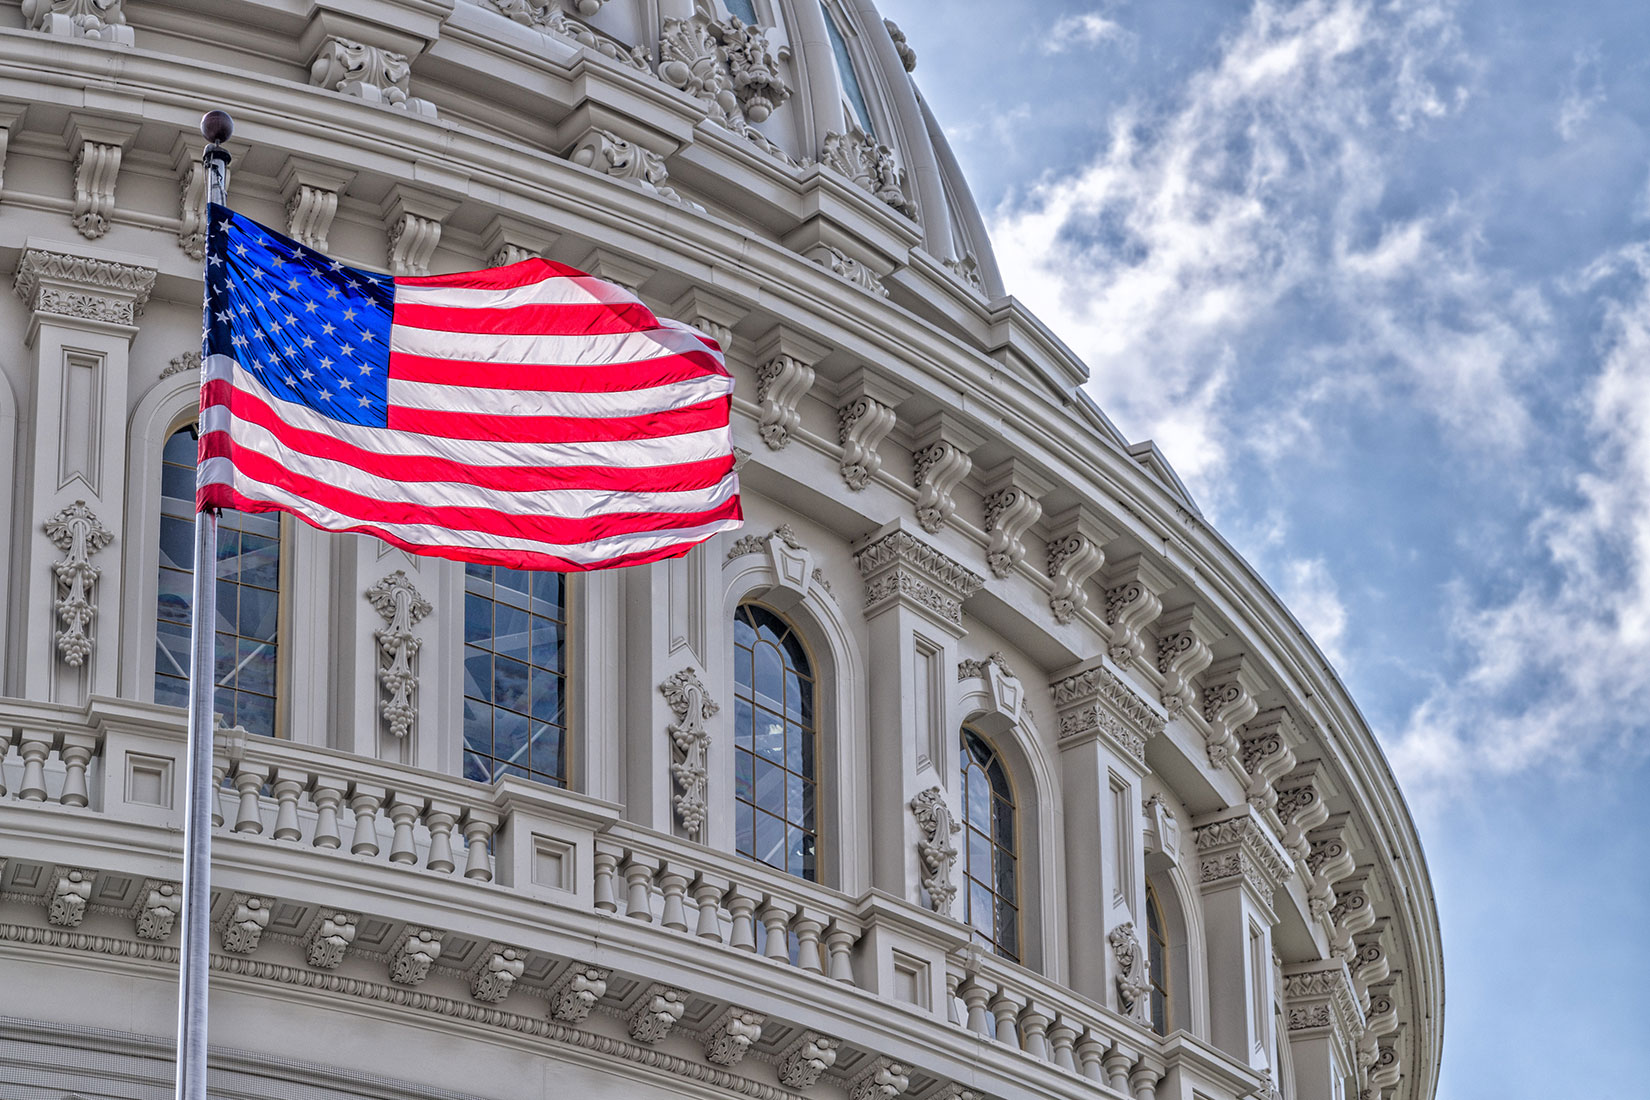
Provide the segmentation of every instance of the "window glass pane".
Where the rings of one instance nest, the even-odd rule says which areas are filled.
[[[851,107],[861,128],[868,134],[875,134],[865,99],[844,38],[829,9],[822,4],[821,8],[830,40],[836,65],[837,73],[842,85],[844,96]]]
[[[741,832],[738,850],[749,857],[810,880],[816,876],[817,826],[814,764],[816,731],[812,724],[814,686],[801,644],[784,620],[763,608],[744,604],[736,613],[734,639],[735,701],[735,786]]]
[[[466,565],[464,699],[465,703],[466,777],[488,782],[509,774],[554,786],[565,786],[568,769],[566,719],[565,646],[565,578],[560,574]]]
[[[739,19],[747,25],[755,25],[758,20],[755,12],[753,0],[724,0],[724,4],[729,14]]]
[[[1000,758],[984,739],[966,727],[962,731],[959,758],[965,818],[965,856],[967,876],[966,920],[977,930],[977,934],[999,954],[1018,962],[1018,878],[1015,809],[1006,771]]]

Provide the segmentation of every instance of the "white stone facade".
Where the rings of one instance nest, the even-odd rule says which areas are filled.
[[[968,188],[912,80],[917,54],[864,0],[347,0],[27,0],[0,34],[0,263],[16,272],[0,321],[0,602],[0,1083],[21,1100],[166,1095],[171,1085],[184,772],[183,712],[155,702],[162,447],[197,403],[202,199],[196,119],[209,106],[236,116],[231,204],[351,263],[403,273],[462,270],[543,253],[633,288],[655,311],[700,325],[728,349],[747,526],[668,564],[570,578],[566,630],[566,790],[511,776],[488,785],[464,779],[464,567],[282,521],[275,737],[220,733],[211,1022],[215,1094],[293,1098],[823,1097],[1432,1100],[1442,1033],[1442,958],[1425,859],[1384,759],[1346,692],[1287,611],[1207,524],[1154,447],[1126,442],[1081,392],[1085,368],[1003,289]],[[738,854],[735,614],[752,602],[784,619],[813,663],[814,882]],[[964,726],[993,750],[1012,798],[1011,962],[963,924],[974,838],[961,779]]]

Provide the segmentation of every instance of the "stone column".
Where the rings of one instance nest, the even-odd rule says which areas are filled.
[[[1338,958],[1285,965],[1283,976],[1285,1012],[1297,1096],[1344,1100],[1348,1081],[1356,1079],[1356,1038],[1363,1029],[1363,1017],[1346,963]]]
[[[1131,932],[1138,944],[1145,944],[1145,880],[1141,781],[1149,772],[1144,753],[1147,741],[1164,730],[1162,712],[1097,658],[1054,680],[1051,687],[1060,722],[1059,743],[1064,802],[1067,911],[1070,915],[1070,985],[1090,998],[1145,1021],[1148,1006],[1134,986],[1144,965],[1129,967],[1126,950],[1119,949]]]
[[[856,562],[865,583],[868,630],[868,757],[872,828],[871,884],[914,903],[920,903],[919,830],[908,805],[919,792],[937,784],[949,792],[954,788],[956,717],[947,711],[957,664],[957,644],[965,634],[961,605],[983,585],[982,578],[938,551],[911,532],[912,522],[902,518],[877,530],[855,545]],[[924,758],[933,770],[918,768]]]
[[[17,458],[23,471],[16,513],[23,519],[13,566],[9,693],[77,704],[93,693],[115,695],[120,627],[121,554],[107,549],[125,530],[125,451],[129,351],[139,315],[154,286],[157,271],[146,258],[30,238],[23,248],[13,286],[30,310],[24,341],[30,352],[30,393],[22,395],[24,432]],[[70,606],[64,614],[55,605],[61,595]]]
[[[1247,804],[1193,820],[1203,903],[1210,997],[1212,1043],[1255,1070],[1272,1065],[1272,927],[1276,920],[1272,905],[1273,893],[1291,871],[1287,854],[1255,811]]]

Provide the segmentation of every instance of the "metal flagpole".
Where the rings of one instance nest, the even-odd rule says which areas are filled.
[[[217,512],[197,511],[195,538],[191,636],[190,691],[188,717],[187,809],[185,819],[182,924],[176,1082],[176,1100],[206,1100],[208,979],[210,946],[210,870],[213,738],[214,734]],[[208,142],[203,155],[208,201],[225,205],[229,154],[222,146],[234,130],[229,114],[215,109],[204,116],[199,129]],[[207,372],[203,353],[203,386]]]

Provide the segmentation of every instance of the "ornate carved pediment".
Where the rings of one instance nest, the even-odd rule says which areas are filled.
[[[1286,879],[1292,870],[1287,855],[1264,822],[1246,805],[1238,812],[1194,828],[1195,845],[1198,852],[1200,881],[1205,887],[1229,881],[1240,881],[1249,887],[1260,900],[1269,906],[1273,893]]]
[[[676,718],[665,728],[677,755],[670,768],[680,792],[673,799],[678,819],[689,839],[700,840],[706,815],[707,759],[710,737],[705,724],[720,708],[711,700],[695,669],[686,668],[666,679],[659,687]]]
[[[1098,736],[1123,757],[1145,768],[1145,746],[1149,739],[1162,733],[1166,720],[1154,707],[1123,680],[1101,664],[1091,663],[1088,667],[1053,682],[1051,688],[1054,704],[1060,720],[1060,746],[1066,749]]]
[[[794,530],[787,524],[782,524],[765,536],[750,534],[742,536],[731,545],[725,559],[730,562],[745,555],[762,554],[766,556],[774,574],[775,583],[763,593],[763,599],[782,613],[804,600],[813,585],[830,592],[830,586],[814,563],[810,551],[799,540]]]
[[[866,584],[866,611],[872,616],[897,603],[910,607],[929,618],[958,630],[962,623],[962,603],[983,585],[983,579],[908,532],[897,528],[879,535],[855,552],[855,561]]]

